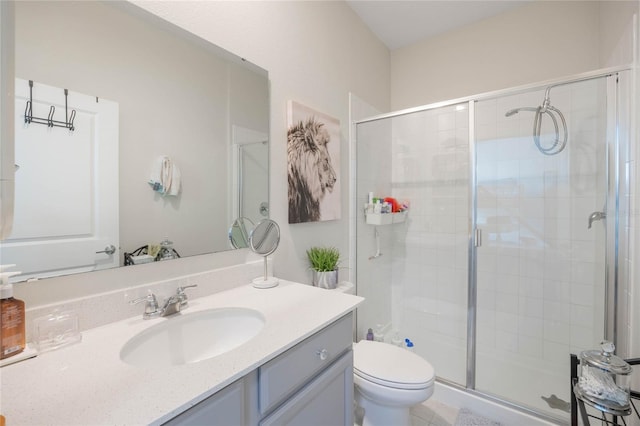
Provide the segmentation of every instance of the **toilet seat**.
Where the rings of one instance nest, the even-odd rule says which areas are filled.
[[[425,360],[419,356],[403,348],[381,342],[362,340],[354,345],[353,349],[354,357],[354,373],[363,379],[382,386],[386,386],[391,388],[412,390],[422,389],[432,386],[435,378],[434,368]]]

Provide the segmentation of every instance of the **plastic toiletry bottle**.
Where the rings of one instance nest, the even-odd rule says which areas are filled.
[[[413,343],[410,339],[406,338],[405,341],[405,348],[408,350],[413,352],[414,348],[414,344]]]
[[[413,342],[409,341],[406,344],[406,349],[412,352],[414,351],[414,346]]]
[[[10,276],[20,274],[20,272],[3,272],[4,265],[0,269],[0,359],[4,359],[21,353],[25,348],[26,341],[25,326],[25,306],[24,302],[13,297],[13,285],[8,282]]]
[[[374,339],[373,330],[370,328],[369,328],[366,336],[366,340],[373,341]]]

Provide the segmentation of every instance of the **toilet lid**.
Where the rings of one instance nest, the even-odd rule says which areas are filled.
[[[354,360],[354,373],[367,380],[389,387],[409,389],[416,389],[428,387],[433,382],[435,374],[433,367],[425,360],[418,355],[403,348],[382,342],[362,340],[353,346]]]

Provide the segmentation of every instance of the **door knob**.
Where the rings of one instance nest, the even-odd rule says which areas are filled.
[[[105,247],[105,249],[101,251],[97,251],[96,254],[101,253],[105,253],[109,255],[113,255],[115,253],[116,249],[117,248],[113,245],[108,245],[110,246]]]

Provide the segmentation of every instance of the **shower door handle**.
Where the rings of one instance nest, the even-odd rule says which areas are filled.
[[[476,228],[474,232],[474,246],[477,247],[481,247],[482,245],[482,233],[481,229],[477,228]]]
[[[588,219],[588,229],[591,229],[594,221],[606,219],[606,213],[604,212],[596,211],[591,214]]]

